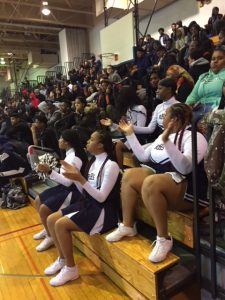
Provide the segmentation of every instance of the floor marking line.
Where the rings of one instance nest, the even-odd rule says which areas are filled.
[[[8,235],[19,232],[23,230],[25,230],[31,228],[36,227],[42,224],[43,223],[39,223],[37,224],[25,227],[21,229],[19,229],[9,232],[1,234],[0,233],[0,237]]]
[[[27,248],[24,242],[20,236],[18,238],[20,241],[30,261],[30,262],[32,265],[36,273],[39,273],[39,271],[32,257],[27,249]],[[41,282],[43,287],[49,298],[49,300],[54,300],[54,299],[49,290],[44,280],[44,278],[40,278],[40,282]]]

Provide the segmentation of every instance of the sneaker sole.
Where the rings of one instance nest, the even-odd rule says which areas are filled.
[[[106,239],[109,243],[110,242],[117,242],[127,237],[133,237],[137,235],[137,232],[136,234],[130,235],[125,235],[123,236],[119,239],[112,240],[108,239],[107,240],[107,236]]]
[[[75,277],[69,280],[64,282],[65,283],[59,284],[54,284],[53,282],[53,285],[50,281],[50,285],[54,287],[62,286],[63,285],[67,283],[68,282],[69,282],[77,279],[81,276],[77,275]]]

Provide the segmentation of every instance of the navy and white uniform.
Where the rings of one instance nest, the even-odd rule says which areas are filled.
[[[126,113],[126,117],[127,121],[134,125],[139,126],[141,127],[146,125],[147,116],[147,112],[146,108],[142,105],[136,105],[133,107],[128,109]],[[118,128],[118,124],[114,123],[113,124],[111,127],[112,130],[117,130]]]
[[[171,106],[176,103],[178,103],[180,102],[176,100],[175,97],[173,97],[168,100],[156,106],[156,107],[151,120],[148,126],[146,127],[142,127],[141,125],[137,125],[133,123],[135,125],[134,128],[134,132],[137,134],[149,134],[153,133],[156,129],[158,126],[161,130],[162,133],[163,129],[163,119],[167,108]]]
[[[50,175],[50,179],[55,181],[60,184],[56,186],[48,189],[39,195],[40,201],[46,205],[52,212],[56,212],[60,209],[64,208],[71,204],[72,193],[76,193],[79,194],[79,190],[81,193],[82,189],[82,188],[80,184],[71,180],[66,178],[62,175],[63,171],[63,167],[60,168],[60,173],[58,173],[54,170],[53,169]],[[70,148],[66,153],[65,161],[70,164],[75,166],[76,167],[80,170],[82,166],[82,162],[80,158],[76,156],[75,152],[73,148]]]
[[[175,182],[179,183],[186,179],[188,180],[188,184],[187,191],[185,195],[185,199],[191,201],[193,200],[192,187],[192,176],[190,176],[192,171],[192,142],[191,131],[187,127],[183,134],[181,145],[181,151],[179,150],[177,145],[174,144],[176,134],[174,133],[170,134],[167,143],[163,143],[161,135],[151,144],[145,148],[142,147],[134,134],[126,137],[134,153],[140,162],[142,162],[151,167],[158,173],[169,173],[172,177]],[[207,181],[203,166],[203,159],[207,149],[207,142],[203,135],[198,132],[197,135],[197,157],[199,173],[200,178],[197,178],[202,182],[206,183],[206,185],[201,184],[199,190],[199,204],[205,205],[208,203],[204,200],[206,199],[207,187]],[[179,135],[178,133],[177,144],[179,139]]]
[[[116,162],[112,161],[108,158],[106,153],[98,155],[88,171],[88,181],[83,186],[83,191],[80,199],[77,199],[77,194],[72,196],[76,198],[73,204],[62,210],[63,215],[65,215],[73,221],[85,232],[91,235],[105,232],[115,227],[118,221],[117,214],[115,207],[115,202],[118,201],[119,195],[118,185],[119,173],[119,167]]]

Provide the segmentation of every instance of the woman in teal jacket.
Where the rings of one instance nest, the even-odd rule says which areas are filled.
[[[207,112],[215,108],[218,108],[221,100],[221,92],[223,84],[225,81],[225,46],[219,46],[215,48],[213,53],[209,72],[202,74],[200,77],[191,93],[186,100],[186,104],[193,105],[197,103],[201,104],[202,109]]]

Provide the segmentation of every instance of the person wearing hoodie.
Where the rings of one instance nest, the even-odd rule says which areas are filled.
[[[209,71],[210,65],[209,61],[202,56],[202,51],[198,49],[195,49],[190,52],[188,60],[189,62],[189,69],[188,71],[189,73],[192,77],[195,83],[198,81],[200,75]]]
[[[201,104],[204,113],[218,107],[220,103],[221,99],[221,92],[223,84],[225,80],[225,46],[219,46],[215,48],[213,53],[212,58],[210,65],[210,70],[206,73],[202,74],[199,78],[194,88],[191,93],[186,100],[186,104],[192,105]]]

